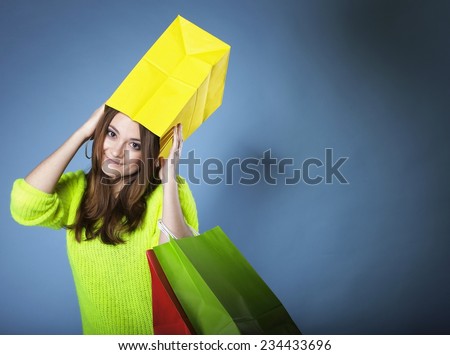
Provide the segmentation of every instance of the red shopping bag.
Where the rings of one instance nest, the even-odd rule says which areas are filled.
[[[153,250],[147,250],[147,256],[151,273],[152,291],[153,325],[155,335],[186,335],[195,334],[194,328],[185,313],[166,277]]]

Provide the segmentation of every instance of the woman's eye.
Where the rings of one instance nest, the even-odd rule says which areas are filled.
[[[115,137],[116,135],[116,133],[111,130],[108,130],[107,135],[111,137]]]
[[[140,150],[140,146],[141,148],[140,144],[136,143],[132,142],[134,143],[131,143],[131,147],[135,150]]]

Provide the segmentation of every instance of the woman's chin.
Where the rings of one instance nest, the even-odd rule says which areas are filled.
[[[117,164],[111,164],[106,161],[102,163],[102,172],[107,176],[114,179],[119,178],[122,176],[122,171],[118,170],[122,167],[115,165]]]
[[[120,172],[112,170],[113,169],[101,169],[105,176],[111,179],[119,179],[123,176],[120,173]]]

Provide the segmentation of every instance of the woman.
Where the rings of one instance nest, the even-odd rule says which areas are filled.
[[[157,227],[157,221],[160,217],[164,224],[178,237],[191,236],[193,228],[198,230],[197,212],[194,200],[186,182],[176,174],[183,142],[181,124],[173,128],[173,144],[168,159],[158,159],[159,149],[159,138],[129,117],[103,104],[62,146],[40,164],[27,177],[15,181],[11,195],[11,212],[14,219],[21,224],[67,229],[67,250],[79,301],[84,334],[152,334],[151,282],[145,251],[169,239]],[[65,169],[79,148],[93,137],[92,169],[86,174],[82,171],[63,173]]]

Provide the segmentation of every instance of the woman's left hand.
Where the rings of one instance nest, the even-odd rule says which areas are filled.
[[[168,158],[166,159],[162,157],[159,158],[160,169],[159,172],[159,177],[163,184],[167,183],[176,182],[176,177],[178,173],[178,167],[183,145],[182,126],[181,122],[173,127],[173,141],[171,149]]]

